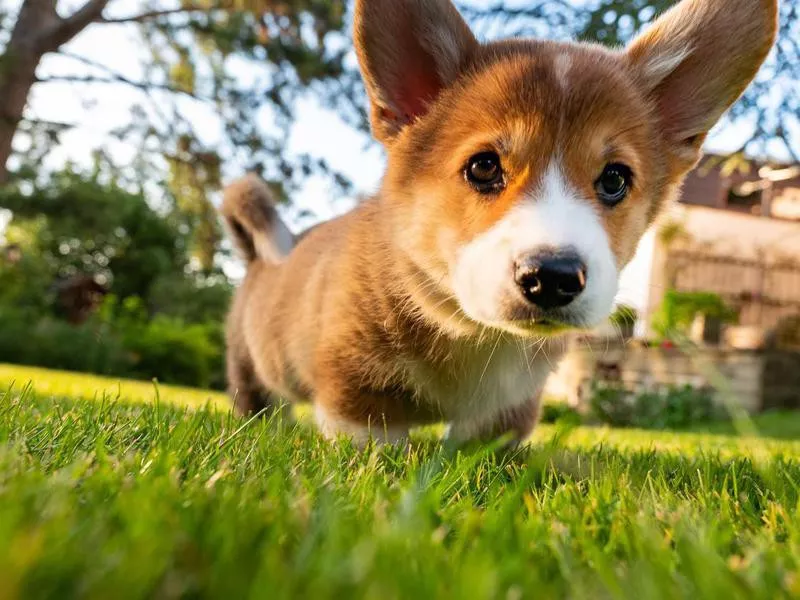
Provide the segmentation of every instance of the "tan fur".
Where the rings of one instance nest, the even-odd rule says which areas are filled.
[[[251,174],[230,185],[226,188],[221,211],[233,238],[239,250],[248,262],[260,258],[273,262],[280,261],[294,242],[293,237],[280,220],[276,207],[276,202],[270,190],[264,182],[256,176]]]
[[[412,425],[441,420],[453,421],[456,437],[471,438],[512,432],[522,440],[535,424],[540,386],[558,356],[561,340],[541,330],[524,339],[467,317],[452,289],[452,270],[462,248],[502,220],[518,204],[541,187],[545,172],[556,163],[573,190],[588,201],[601,220],[618,266],[630,261],[640,237],[699,157],[699,141],[753,77],[775,39],[776,0],[685,0],[624,53],[589,45],[517,40],[479,45],[448,0],[360,0],[356,2],[355,41],[372,104],[374,133],[388,146],[388,168],[380,193],[349,213],[310,231],[282,264],[253,258],[228,323],[230,389],[245,413],[269,405],[269,393],[291,400],[312,400],[323,431],[349,433],[355,426],[394,439]],[[508,188],[489,201],[464,182],[463,168],[470,156],[487,148],[499,152],[508,175]],[[632,195],[612,211],[597,201],[594,183],[606,164],[625,162],[635,173]],[[245,227],[244,254],[253,257],[248,238],[263,232],[262,214],[235,192],[224,209]],[[504,405],[494,396],[526,383],[529,373],[531,397],[515,405]],[[504,318],[513,319],[521,308],[509,304]]]

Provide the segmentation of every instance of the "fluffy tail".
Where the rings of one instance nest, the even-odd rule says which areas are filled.
[[[282,261],[291,251],[295,243],[295,237],[279,217],[272,192],[258,176],[251,174],[227,186],[225,191],[221,212],[226,221],[235,243],[245,259],[249,262],[260,260],[275,263]]]

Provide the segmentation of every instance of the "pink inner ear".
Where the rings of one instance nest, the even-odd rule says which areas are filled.
[[[404,75],[401,84],[402,89],[396,91],[395,102],[402,113],[400,117],[407,121],[411,121],[418,117],[423,116],[427,111],[430,104],[434,101],[441,90],[442,84],[436,72],[431,57],[415,56],[410,60],[411,64],[406,66]]]

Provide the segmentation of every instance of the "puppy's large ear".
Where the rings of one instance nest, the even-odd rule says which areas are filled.
[[[354,34],[356,50],[371,103],[371,120],[375,136],[384,143],[390,142],[404,126],[423,115],[442,90],[457,78],[466,61],[478,44],[474,36],[450,0],[356,0]]]
[[[662,16],[629,46],[626,52],[626,59],[636,79],[643,86],[657,108],[674,159],[689,169],[699,157],[701,147],[709,131],[752,81],[770,51],[777,32],[777,0],[683,0]]]

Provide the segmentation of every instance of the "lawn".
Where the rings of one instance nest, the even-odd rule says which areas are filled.
[[[420,431],[410,448],[355,450],[346,444],[328,445],[304,425],[235,419],[226,411],[219,395],[35,370],[0,366],[0,599],[17,598],[430,598],[763,598],[800,597],[800,530],[796,518],[800,489],[800,442],[766,437],[735,437],[732,429],[706,433],[669,433],[540,427],[531,447],[512,456],[474,450],[455,453],[439,444],[435,431]],[[793,415],[769,416],[785,439]]]

